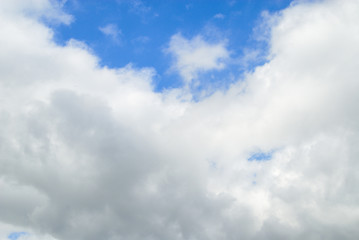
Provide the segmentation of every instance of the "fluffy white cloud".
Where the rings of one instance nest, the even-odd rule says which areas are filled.
[[[15,14],[23,14],[33,18],[42,18],[53,23],[57,23],[70,24],[73,20],[72,16],[63,12],[61,8],[66,1],[67,0],[61,1],[37,0],[30,0],[26,1],[20,0],[15,0],[11,1],[4,1],[1,4],[1,8],[0,10],[1,14],[5,14],[9,16]]]
[[[218,43],[210,43],[205,41],[201,35],[199,35],[189,40],[185,38],[180,34],[175,34],[177,35],[172,36],[170,41],[169,46],[166,50],[169,53],[173,55],[174,59],[173,66],[172,65],[173,70],[178,71],[187,85],[194,79],[197,78],[198,74],[204,72],[212,70],[220,70],[226,67],[225,61],[229,59],[229,52],[226,48],[225,40]]]
[[[52,39],[52,30],[42,24],[37,16],[24,14],[24,2],[7,0],[0,3],[0,186],[0,237],[6,238],[11,232],[28,232],[33,239],[191,239],[356,239],[359,234],[359,191],[357,187],[359,183],[359,107],[359,68],[357,58],[359,54],[359,1],[342,1],[298,2],[278,14],[269,29],[271,33],[269,61],[223,92],[218,92],[198,102],[187,101],[181,89],[157,93],[153,91],[151,82],[155,69],[136,69],[129,65],[119,69],[100,68],[96,57],[81,44],[73,40],[65,46],[57,46]],[[178,34],[170,39],[169,50],[177,59],[175,67],[188,83],[200,72],[223,68],[229,54],[224,44],[208,44],[200,36],[188,41]],[[270,161],[247,161],[256,152],[274,152]],[[37,1],[41,5],[26,5],[26,11],[34,11],[50,4],[46,1]]]

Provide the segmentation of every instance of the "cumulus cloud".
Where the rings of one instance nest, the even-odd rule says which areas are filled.
[[[14,14],[23,14],[33,18],[41,19],[45,19],[47,21],[51,23],[55,23],[70,24],[73,20],[73,16],[70,15],[62,11],[62,8],[66,1],[59,1],[37,0],[31,0],[27,1],[19,0],[12,1],[4,1],[1,5],[1,10],[0,8],[1,13]]]
[[[198,74],[212,70],[220,70],[226,67],[226,60],[228,60],[230,54],[226,47],[225,41],[220,42],[216,43],[210,43],[205,41],[201,35],[199,35],[191,39],[186,39],[180,34],[176,34],[171,37],[169,47],[165,50],[172,55],[174,59],[172,68],[180,74],[185,82],[185,83],[189,84],[193,79],[197,78]]]
[[[13,232],[26,232],[29,239],[133,239],[322,239],[356,239],[359,234],[358,177],[359,131],[358,82],[359,2],[354,0],[340,1],[297,2],[276,15],[276,19],[270,27],[270,52],[269,61],[246,75],[245,79],[234,84],[225,92],[218,92],[198,102],[189,101],[180,89],[155,92],[151,83],[155,70],[151,68],[135,68],[130,65],[116,69],[100,67],[97,58],[81,44],[56,45],[52,38],[52,30],[41,23],[37,17],[25,14],[21,2],[9,1],[0,2],[0,40],[0,226],[0,236],[5,239]],[[224,43],[210,44],[198,36],[189,41],[179,34],[170,38],[169,51],[176,57],[174,67],[188,83],[200,72],[223,69],[229,54]],[[255,153],[271,153],[270,159],[263,161],[247,161]],[[38,5],[26,5],[30,12]],[[10,5],[14,11],[6,11]]]

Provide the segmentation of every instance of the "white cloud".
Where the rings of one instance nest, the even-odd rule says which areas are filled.
[[[357,57],[359,53],[359,2],[349,1],[300,2],[283,11],[270,30],[271,60],[230,87],[227,92],[218,92],[198,102],[187,101],[181,89],[159,93],[153,91],[151,81],[155,71],[149,68],[139,69],[129,66],[117,69],[101,68],[96,57],[82,44],[71,42],[65,46],[57,46],[52,39],[52,31],[33,16],[24,15],[21,10],[0,14],[0,182],[0,237],[5,238],[12,232],[29,232],[34,239],[176,239],[356,239],[358,235],[359,209],[358,170],[359,76]],[[224,45],[207,43],[199,37],[188,40],[176,34],[170,41],[182,44],[184,50],[175,47],[172,53],[177,57],[176,68],[188,82],[202,71],[221,69],[226,65],[218,60],[229,55]],[[248,161],[250,154],[258,151],[273,152],[272,159],[264,162]],[[211,54],[206,61],[200,62],[208,49]],[[0,9],[10,4],[10,0],[0,2]],[[196,54],[189,58],[190,50]]]
[[[14,0],[12,1],[3,1],[1,5],[0,13],[4,15],[11,16],[14,14],[25,14],[34,18],[43,18],[52,23],[57,23],[70,24],[74,20],[72,16],[66,13],[60,8],[64,5],[66,1],[59,1],[37,0],[30,0],[26,1],[22,0]]]
[[[220,13],[217,14],[216,15],[215,13],[214,18],[219,19],[224,19],[225,17],[226,16]]]
[[[167,50],[166,51],[174,56],[174,62],[172,68],[180,74],[187,85],[201,73],[212,70],[219,70],[224,69],[226,65],[226,61],[229,57],[229,52],[226,48],[226,42],[224,41],[216,43],[209,43],[205,41],[201,35],[199,35],[189,40],[185,38],[181,34],[177,34],[172,36]]]
[[[121,40],[120,38],[122,34],[121,30],[118,28],[116,24],[107,24],[106,26],[102,27],[99,28],[100,31],[107,36],[111,37],[114,42],[119,43],[121,42]]]

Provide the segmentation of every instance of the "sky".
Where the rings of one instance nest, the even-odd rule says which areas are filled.
[[[359,234],[359,105],[359,0],[288,0],[171,1],[111,0],[106,1],[54,0],[1,0],[0,8],[0,240],[99,240],[186,240],[249,239],[253,240],[308,239],[356,239]]]
[[[155,88],[159,92],[166,88],[182,87],[182,78],[170,70],[174,55],[171,52],[171,37],[176,36],[187,39],[189,45],[194,44],[197,36],[203,38],[208,42],[214,44],[222,43],[229,50],[224,56],[215,56],[227,61],[227,71],[211,71],[209,75],[200,77],[204,82],[214,82],[224,87],[235,80],[229,80],[232,75],[238,76],[246,70],[253,69],[253,67],[266,60],[258,57],[253,60],[254,55],[264,55],[266,46],[264,42],[256,38],[253,29],[260,20],[263,13],[275,11],[289,5],[290,0],[267,1],[263,0],[255,1],[248,0],[242,1],[150,1],[124,0],[99,1],[91,0],[84,3],[80,1],[66,1],[62,7],[73,16],[74,20],[69,26],[65,25],[54,26],[56,43],[64,45],[70,39],[80,40],[88,45],[100,59],[99,63],[104,66],[115,67],[121,67],[130,63],[138,67],[152,67],[156,69]],[[200,76],[195,76],[198,82]],[[248,61],[244,65],[243,61]],[[252,58],[247,60],[243,58]]]

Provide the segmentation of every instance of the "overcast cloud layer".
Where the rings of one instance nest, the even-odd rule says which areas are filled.
[[[150,68],[137,69],[129,65],[119,69],[100,68],[98,61],[85,44],[72,39],[65,47],[54,44],[52,30],[39,20],[44,19],[70,24],[72,17],[61,11],[61,5],[45,0],[1,0],[0,8],[0,238],[5,240],[10,232],[26,232],[17,239],[71,240],[126,239],[132,240],[233,239],[357,239],[359,235],[359,30],[359,0],[300,1],[266,19],[270,34],[268,62],[241,78],[225,92],[221,91],[198,101],[191,100],[191,90],[187,88],[155,92],[151,81],[157,70]],[[174,55],[173,69],[179,72],[187,83],[204,71],[224,69],[231,50],[226,48],[225,42],[210,43],[198,35],[188,40],[179,33],[169,39],[168,52]],[[252,154],[267,155],[267,161],[251,160]]]

